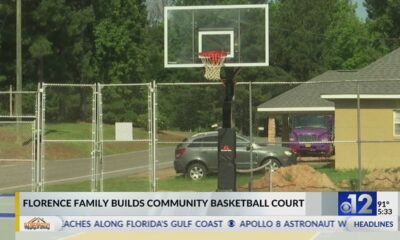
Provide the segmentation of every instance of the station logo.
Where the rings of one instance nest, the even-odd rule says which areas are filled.
[[[50,223],[46,222],[43,218],[36,217],[24,223],[24,229],[27,230],[50,230]]]
[[[338,216],[377,216],[377,192],[338,192]]]

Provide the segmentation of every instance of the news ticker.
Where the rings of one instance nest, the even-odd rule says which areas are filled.
[[[293,192],[272,193],[222,192],[191,193],[187,192],[151,193],[38,193],[24,192],[15,194],[16,231],[87,231],[122,230],[126,231],[183,230],[203,230],[242,231],[246,230],[269,231],[336,231],[399,231],[399,192]]]

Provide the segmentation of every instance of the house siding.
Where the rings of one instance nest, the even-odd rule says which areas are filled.
[[[335,139],[338,143],[335,144],[336,153],[335,160],[335,167],[338,169],[352,169],[358,167],[357,143],[339,143],[342,141],[357,141],[357,104],[356,100],[336,100],[335,105],[336,109],[335,114]],[[360,133],[362,141],[387,141],[400,140],[400,138],[394,136],[393,129],[393,110],[400,108],[400,100],[363,100],[361,102],[360,118],[361,124],[361,131]],[[361,144],[361,167],[367,169],[400,167],[400,156],[399,158],[400,143],[380,143],[375,142],[371,143],[365,143]]]

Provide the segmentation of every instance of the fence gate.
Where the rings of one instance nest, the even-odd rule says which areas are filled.
[[[97,140],[99,152],[99,168],[100,191],[155,191],[154,168],[154,144],[152,140],[152,133],[153,129],[152,118],[152,101],[153,91],[152,84],[144,83],[140,84],[98,84],[97,110],[98,122],[97,130],[99,134]]]
[[[98,151],[96,144],[97,133],[96,128],[96,111],[96,95],[96,84],[62,84],[44,83],[39,90],[41,97],[41,110],[39,127],[41,143],[40,155],[41,171],[41,180],[42,186],[41,191],[97,191],[97,163]]]

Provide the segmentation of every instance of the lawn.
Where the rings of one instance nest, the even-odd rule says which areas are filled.
[[[0,159],[30,159],[32,152],[32,123],[21,123],[18,127],[16,124],[2,123],[0,125]],[[19,140],[17,137],[17,133],[19,133]]]
[[[47,123],[45,127],[45,140],[57,142],[46,142],[44,148],[46,160],[55,160],[85,158],[90,158],[92,149],[92,142],[82,142],[82,140],[92,140],[92,127],[91,123],[63,123],[59,124]],[[21,133],[21,141],[18,142],[16,138],[17,132],[16,124],[4,124],[0,126],[0,158],[9,159],[30,159],[32,152],[32,124],[23,124],[18,131]],[[149,149],[149,141],[129,142],[114,142],[115,136],[115,132],[114,125],[108,124],[103,124],[103,136],[104,142],[103,147],[105,155],[109,155],[144,150]],[[159,141],[166,142],[175,142],[180,141],[191,133],[175,131],[160,131],[157,137]],[[149,135],[147,130],[138,128],[133,128],[133,136],[134,140],[149,140]],[[162,146],[176,145],[176,143],[169,144],[165,143]],[[71,142],[59,142],[56,140],[68,140]],[[80,140],[75,142],[70,140]]]
[[[340,186],[340,182],[341,184],[343,180],[349,181],[352,186],[357,187],[358,183],[358,169],[342,170],[338,170],[332,167],[326,166],[322,166],[324,167],[314,167],[314,169],[322,173],[325,173],[332,181],[336,186]],[[369,172],[366,170],[362,170],[362,176],[365,176]]]
[[[2,124],[0,127],[0,159],[30,159],[32,148],[32,124],[21,124],[18,129],[15,124]],[[92,142],[45,142],[45,160],[51,160],[58,159],[91,158]],[[46,127],[45,140],[91,140],[92,136],[92,125],[89,123],[69,123],[57,124],[47,123]],[[210,176],[206,179],[198,182],[189,180],[182,176],[170,177],[164,178],[158,182],[158,191],[215,191],[217,183],[216,176]],[[115,135],[114,125],[108,124],[103,124],[103,139],[107,141],[103,144],[104,150],[104,154],[108,155],[149,149],[149,142],[113,142]],[[149,186],[148,177],[117,177],[104,180],[104,191],[149,191]],[[316,170],[327,175],[338,187],[343,180],[348,180],[351,185],[357,185],[358,173],[358,169],[346,170],[336,170],[331,167],[315,167]],[[157,146],[161,147],[175,145],[184,138],[192,134],[187,132],[169,131],[160,131],[157,136],[158,141],[163,142]],[[82,182],[69,183],[54,185],[49,185],[46,190],[51,191],[90,191],[90,181]],[[149,139],[148,131],[140,128],[133,128],[133,135],[135,140],[142,139]],[[238,175],[238,186],[244,186],[248,181],[248,176],[244,175]],[[19,144],[16,136],[18,131],[22,134]],[[368,172],[363,171],[363,176]]]
[[[192,192],[215,192],[217,188],[217,175],[211,175],[200,181],[193,181],[182,175],[177,176],[172,176],[164,178],[158,181],[157,191],[161,192],[166,191],[177,192],[181,191]],[[127,191],[134,192],[149,192],[149,182],[148,177],[115,177],[115,178],[104,179],[104,191],[109,192],[119,191],[123,192]],[[90,181],[83,181],[81,182],[50,185],[46,186],[46,191],[52,192],[75,191],[90,191]],[[249,174],[239,174],[237,178],[237,184],[238,188],[245,185],[249,182]],[[260,173],[253,176],[257,178],[261,177]]]
[[[212,192],[216,191],[217,183],[217,176],[213,175],[209,176],[205,179],[200,181],[193,181],[182,175],[172,176],[161,178],[158,182],[157,191],[171,191],[208,192]],[[121,191],[144,192],[149,191],[149,184],[148,177],[143,176],[139,177],[125,176],[127,177],[118,177],[106,179],[104,181],[104,191]],[[358,169],[346,170],[336,170],[331,167],[315,167],[316,170],[327,175],[337,187],[344,180],[348,181],[356,187],[357,187]],[[79,182],[53,185],[46,186],[46,191],[90,191],[90,181]],[[249,181],[249,174],[237,174],[237,183],[238,191],[246,191],[248,190],[242,186],[246,186]],[[263,176],[260,172],[254,175],[254,179],[260,178]],[[363,171],[363,175],[366,175],[367,171]]]
[[[137,128],[133,128],[133,140],[146,140],[148,141],[130,142],[115,142],[115,129],[114,125],[108,124],[103,124],[103,140],[105,141],[103,144],[104,154],[109,155],[137,151],[149,149],[149,134],[147,130]],[[65,124],[47,124],[46,129],[46,140],[91,140],[92,125],[88,123],[67,123]],[[64,142],[58,142],[56,143],[52,142],[50,143],[46,143],[46,151],[45,155],[47,160],[58,159],[65,159],[89,157],[91,152],[92,144],[91,142],[68,143]],[[171,131],[162,131],[158,133],[157,140],[165,142],[173,142],[180,141],[189,134],[185,132]],[[172,144],[164,144],[161,146],[167,146]],[[176,145],[175,143],[171,145]]]

